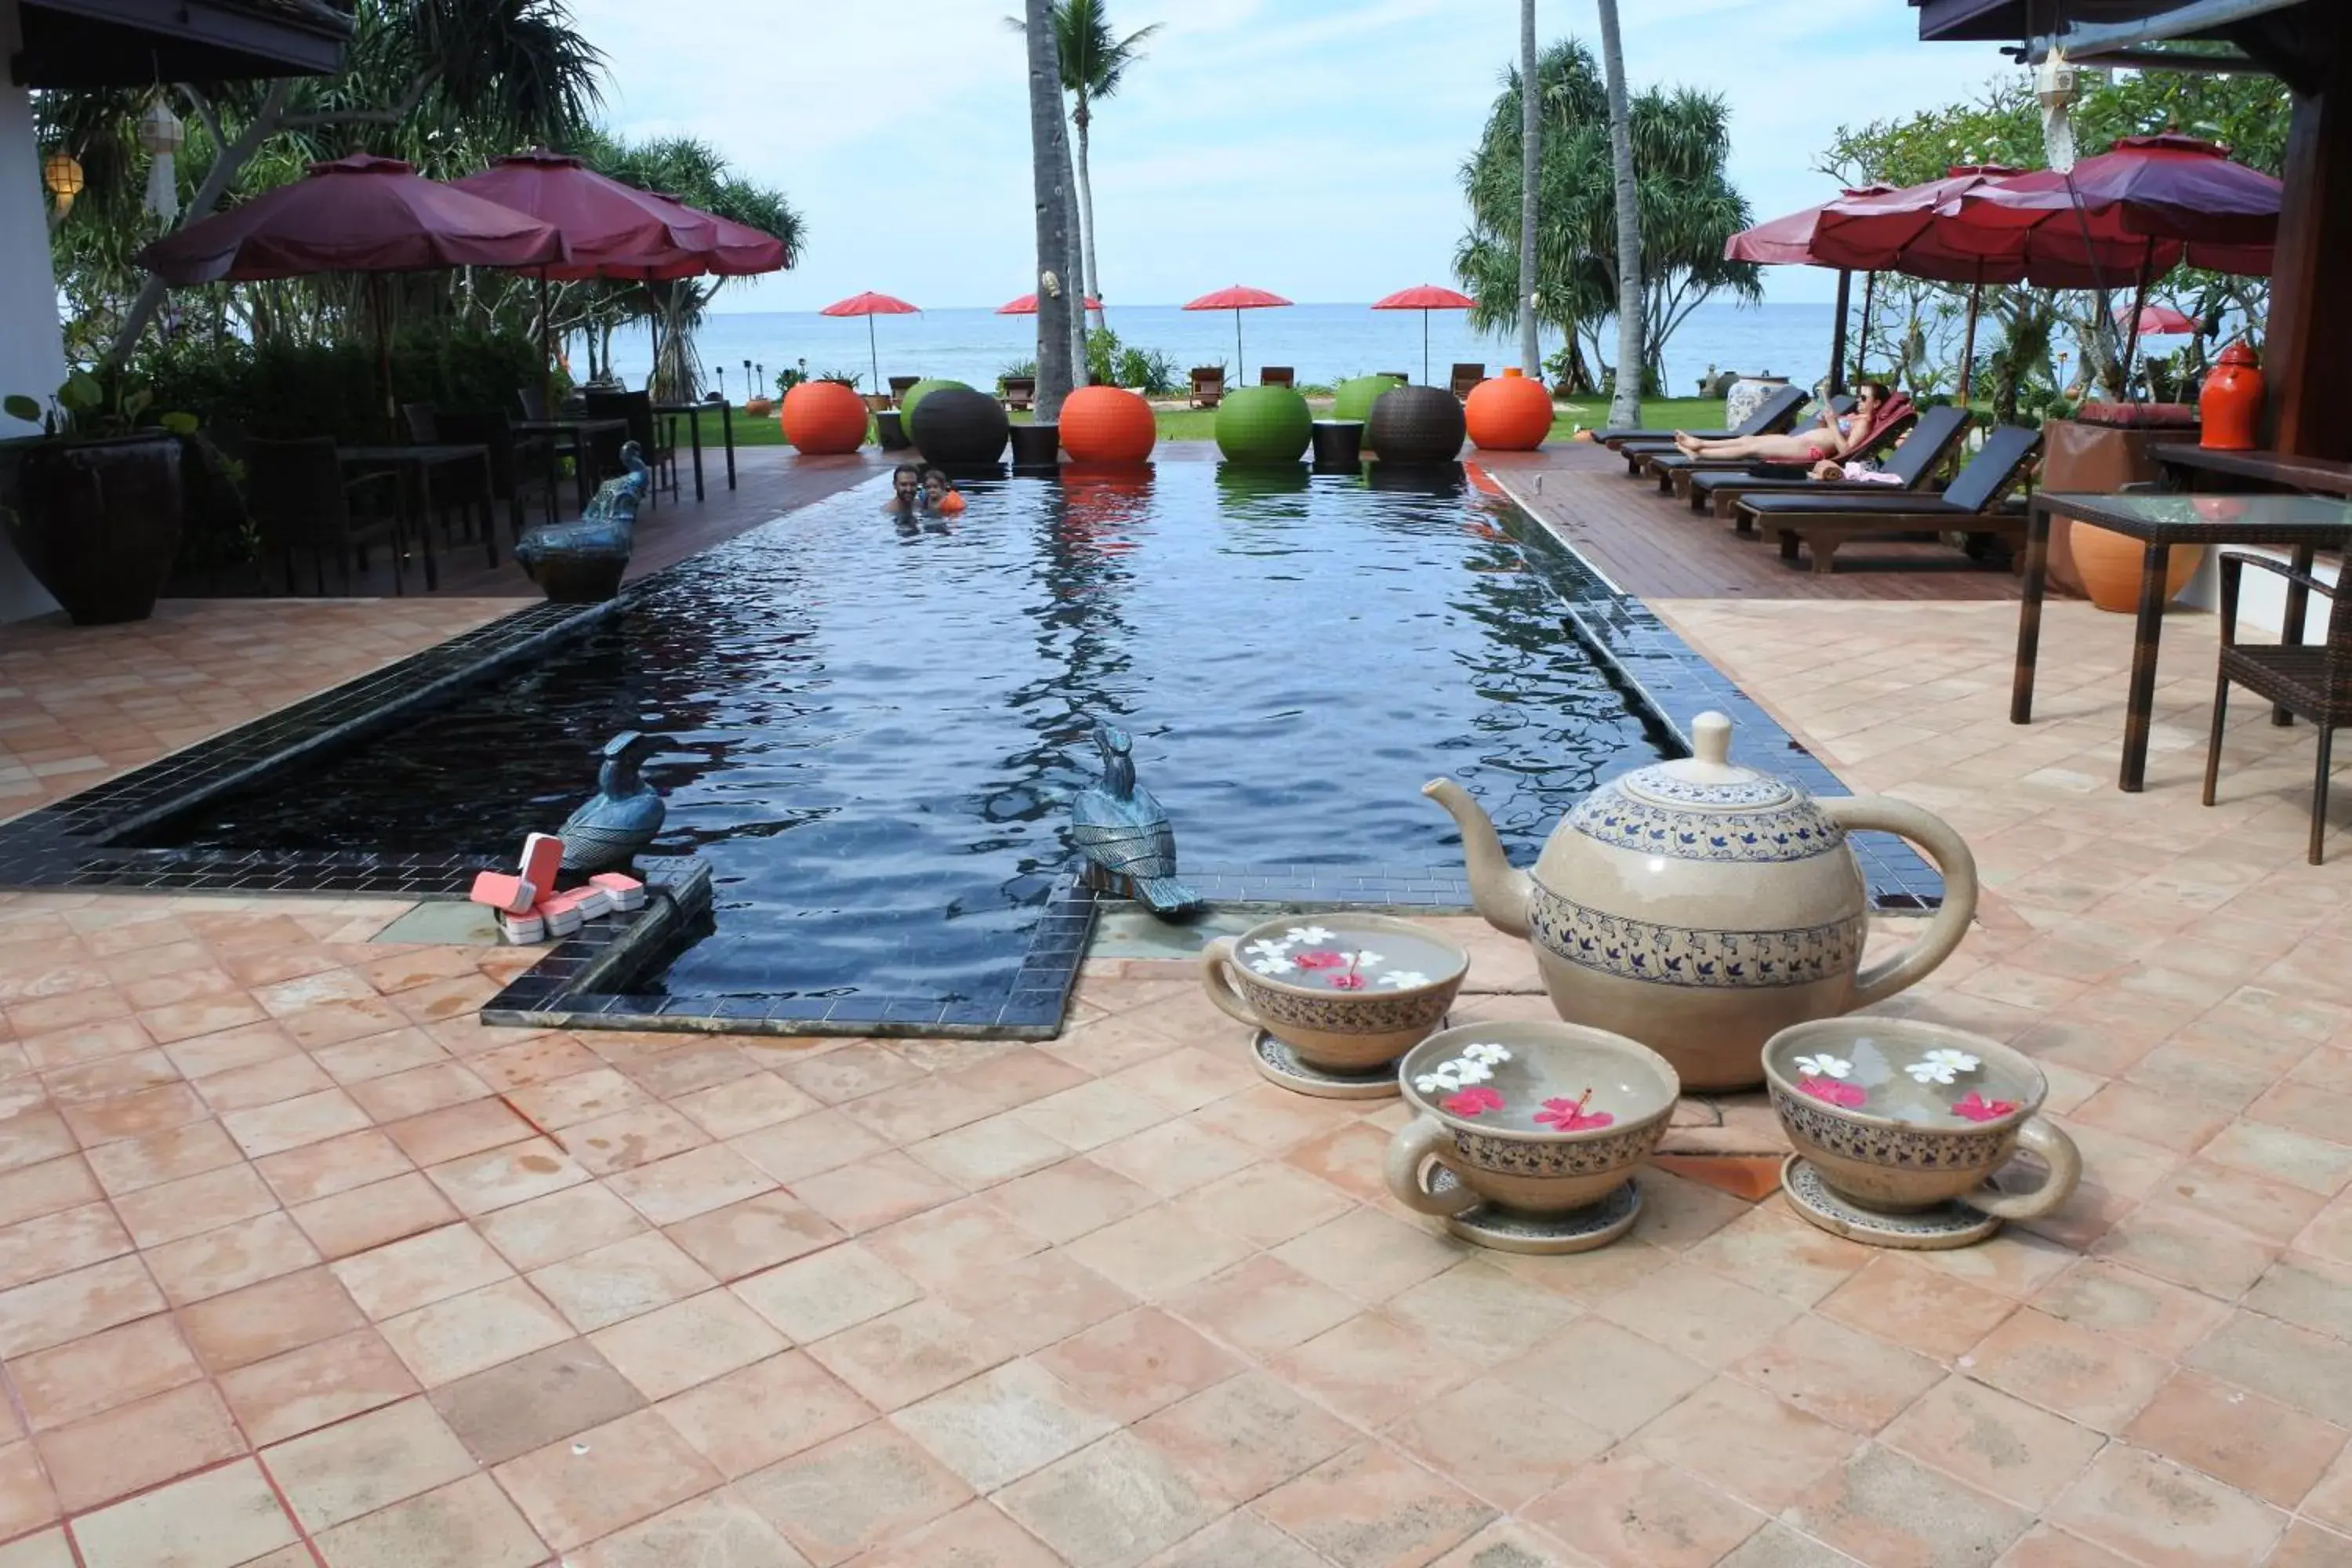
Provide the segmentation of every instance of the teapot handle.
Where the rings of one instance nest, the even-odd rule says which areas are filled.
[[[1823,797],[1818,802],[1826,814],[1849,831],[1874,830],[1892,833],[1917,845],[1935,864],[1946,885],[1942,904],[1924,935],[1903,950],[1863,970],[1857,977],[1853,1006],[1858,1008],[1895,994],[1919,981],[1952,954],[1965,936],[1977,907],[1979,886],[1974,857],[1957,830],[1926,809],[1886,796]]]

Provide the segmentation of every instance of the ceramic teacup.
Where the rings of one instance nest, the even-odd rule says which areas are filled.
[[[1799,1024],[1773,1035],[1761,1053],[1773,1105],[1794,1147],[1834,1193],[1863,1208],[1890,1214],[1918,1212],[1955,1199],[1998,1219],[2027,1219],[2051,1214],[2073,1194],[2081,1177],[2080,1153],[2065,1133],[2037,1114],[2047,1095],[2046,1079],[2032,1059],[2003,1045],[1958,1029],[1909,1020],[1859,1015]],[[2005,1194],[1984,1184],[2021,1145],[2048,1166],[2048,1179],[2035,1191]]]
[[[1469,962],[1465,950],[1429,929],[1393,917],[1341,911],[1284,917],[1206,944],[1202,953],[1202,979],[1211,1000],[1226,1014],[1281,1039],[1307,1065],[1332,1073],[1360,1074],[1393,1062],[1441,1023],[1462,984]]]
[[[1384,1173],[1391,1194],[1416,1211],[1452,1217],[1485,1204],[1522,1215],[1555,1215],[1591,1206],[1621,1186],[1656,1147],[1681,1092],[1678,1077],[1666,1058],[1635,1041],[1594,1028],[1549,1021],[1465,1024],[1432,1035],[1398,1064],[1402,1095],[1419,1114],[1391,1139]],[[1433,1160],[1454,1176],[1458,1185],[1435,1194],[1425,1184],[1424,1167]]]

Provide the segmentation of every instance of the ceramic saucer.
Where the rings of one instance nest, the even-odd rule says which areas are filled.
[[[1792,1153],[1783,1162],[1780,1186],[1799,1215],[1822,1230],[1862,1243],[1892,1249],[1940,1250],[1968,1247],[1990,1237],[2002,1222],[1955,1200],[1918,1213],[1887,1214],[1863,1208],[1832,1191],[1802,1156]]]
[[[1360,1073],[1340,1073],[1312,1065],[1299,1057],[1295,1048],[1262,1028],[1255,1036],[1253,1056],[1260,1074],[1280,1087],[1308,1096],[1341,1100],[1392,1098],[1400,1092],[1394,1062]]]
[[[1639,1187],[1630,1179],[1608,1196],[1584,1208],[1551,1215],[1522,1215],[1484,1205],[1444,1222],[1449,1231],[1461,1239],[1495,1249],[1538,1255],[1564,1255],[1601,1247],[1626,1233],[1637,1220],[1643,1202]],[[1433,1165],[1423,1181],[1430,1194],[1442,1196],[1458,1185],[1457,1177],[1442,1166]]]

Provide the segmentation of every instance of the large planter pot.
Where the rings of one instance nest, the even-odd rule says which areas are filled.
[[[1150,458],[1156,442],[1156,418],[1147,399],[1132,392],[1114,387],[1089,386],[1073,391],[1066,399],[1058,416],[1063,447],[1076,462],[1139,463]]]
[[[27,443],[18,462],[16,507],[4,518],[12,542],[31,574],[78,625],[106,625],[148,618],[174,562],[184,521],[180,437],[163,431],[113,438]]]
[[[1059,467],[1062,427],[1054,423],[1034,423],[1010,425],[1009,431],[1013,450],[1013,463],[1015,469],[1051,472]]]
[[[1481,382],[1471,392],[1463,408],[1468,437],[1481,450],[1534,450],[1550,432],[1555,413],[1550,396],[1539,383],[1528,379],[1516,367],[1507,368],[1499,377]]]
[[[1388,374],[1374,374],[1344,380],[1336,386],[1330,418],[1341,421],[1368,421],[1374,403],[1386,393],[1406,384],[1402,379]]]
[[[781,425],[787,442],[807,455],[837,455],[854,452],[864,443],[870,419],[863,399],[852,389],[837,382],[813,380],[795,384],[782,398]]]
[[[1235,463],[1297,463],[1311,442],[1313,417],[1304,396],[1287,387],[1256,386],[1226,392],[1213,418],[1214,437],[1224,458]]]
[[[1462,405],[1446,390],[1427,386],[1403,386],[1382,395],[1373,405],[1364,441],[1383,464],[1430,465],[1453,462],[1458,456],[1467,433]]]
[[[2098,608],[2114,613],[2137,612],[2145,548],[2138,542],[2076,519],[2068,533],[2073,565],[2085,594]],[[2168,605],[2193,579],[2204,553],[2203,545],[2175,546],[2168,552],[2165,598]]]
[[[929,392],[904,419],[914,444],[927,459],[944,468],[977,468],[1000,463],[1010,437],[1010,420],[997,399],[965,386],[939,386]]]

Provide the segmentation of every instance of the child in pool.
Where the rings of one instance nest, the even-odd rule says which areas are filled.
[[[944,471],[935,466],[926,468],[921,474],[924,504],[927,510],[944,516],[958,515],[965,510],[965,500],[954,488]]]

